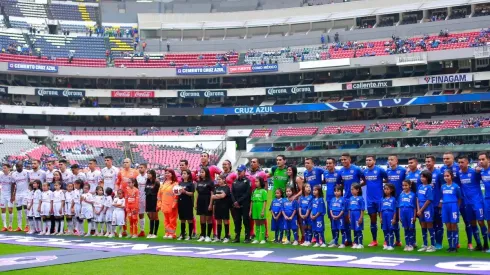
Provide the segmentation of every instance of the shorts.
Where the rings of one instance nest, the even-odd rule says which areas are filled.
[[[84,219],[92,219],[94,217],[94,213],[93,208],[89,207],[84,207],[82,208],[80,213],[79,218]]]
[[[406,229],[413,229],[415,226],[414,222],[412,222],[412,219],[414,219],[414,209],[409,207],[403,207],[405,208],[400,208],[400,220],[402,224],[402,227]]]
[[[53,203],[53,214],[55,217],[59,217],[63,216],[63,212],[64,212],[63,206],[61,202],[55,202],[57,203]]]
[[[324,215],[321,215],[316,218],[316,219],[312,221],[312,231],[315,232],[324,232]]]
[[[10,195],[8,196],[2,196],[0,199],[0,208],[11,208],[13,207],[13,203],[11,201],[11,197]]]
[[[112,225],[117,226],[121,226],[125,225],[125,215],[124,210],[120,209],[115,209],[112,215]]]
[[[332,218],[331,223],[332,230],[343,230],[344,228],[344,224],[345,218],[343,215],[336,220]],[[341,211],[333,211],[333,213],[336,217],[337,216],[339,215]]]
[[[74,216],[74,213],[72,212],[71,203],[65,203],[65,208],[64,212],[66,216]]]
[[[209,210],[210,198],[210,196],[199,196],[197,202],[197,209],[196,214],[202,216],[212,216],[212,211]]]
[[[146,201],[145,199],[141,200],[140,198],[139,205],[139,214],[145,214],[146,210]]]
[[[229,220],[230,218],[230,209],[227,207],[216,207],[215,205],[214,212],[214,218],[217,220]],[[252,214],[252,219],[255,219],[253,215]]]
[[[357,231],[361,231],[364,229],[364,225],[363,221],[360,223],[358,223],[358,221],[361,216],[361,212],[360,210],[356,210],[354,211],[350,211],[350,216],[351,230]]]
[[[105,220],[104,214],[103,211],[99,214],[95,214],[95,211],[94,214],[94,222],[104,222]],[[98,211],[101,209],[96,209],[96,211]]]
[[[113,210],[114,209],[110,208],[106,211],[105,212],[104,217],[104,221],[107,223],[112,223],[113,217]]]
[[[445,223],[459,223],[459,211],[457,202],[452,202],[454,203],[444,203],[442,206],[442,222]]]
[[[74,214],[75,216],[80,218],[81,214],[81,205],[79,204],[75,204],[75,212]]]
[[[288,220],[284,219],[283,226],[284,224],[284,230],[297,230],[298,228],[297,218],[295,217],[294,216],[292,220]]]
[[[16,207],[27,206],[28,201],[27,200],[28,194],[24,192],[25,193],[22,193],[16,194],[15,201],[15,205]]]
[[[392,220],[395,213],[396,212],[390,211],[384,211],[382,212],[381,213],[382,220],[381,229],[384,230],[392,230],[393,228]]]
[[[468,222],[469,221],[475,221],[475,220],[479,221],[483,221],[484,219],[484,212],[483,203],[479,202],[478,203],[472,204],[466,204],[465,206],[465,210]]]
[[[302,219],[298,214],[298,218],[300,222],[301,220],[301,225],[304,226],[312,226],[312,221],[310,216],[307,216],[306,219]]]
[[[281,214],[281,216],[276,220],[273,218],[271,218],[271,231],[282,231],[284,228],[284,219]]]
[[[181,221],[184,220],[193,220],[194,216],[193,211],[193,207],[192,202],[179,201],[178,206],[178,212],[179,218]]]
[[[51,207],[50,203],[41,203],[41,208],[40,215],[43,216],[49,216],[51,215],[50,211],[51,213]]]
[[[423,222],[433,222],[434,220],[434,210],[432,202],[423,212],[421,217],[419,217],[419,221],[422,223]]]
[[[252,203],[252,205],[251,218],[254,220],[264,220],[266,219],[265,212],[264,210],[264,215],[262,215],[262,209],[263,203],[260,203],[260,207],[259,208],[257,203]]]
[[[40,211],[38,211],[39,205],[39,203],[34,203],[32,207],[33,217],[38,218],[41,216],[40,213]]]
[[[380,212],[380,202],[378,201],[370,201],[368,202],[367,203],[367,211],[369,215]]]
[[[490,198],[486,198],[485,201],[484,206],[485,218],[487,221],[490,220]],[[489,191],[490,193],[490,190]]]

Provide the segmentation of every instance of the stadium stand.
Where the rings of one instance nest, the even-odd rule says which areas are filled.
[[[48,18],[46,10],[45,5],[31,2],[25,2],[13,0],[1,1],[4,6],[5,13],[9,16],[25,17]]]
[[[49,4],[49,10],[52,15],[52,19],[62,20],[81,21],[96,21],[97,17],[96,16],[96,8],[92,6],[88,6],[81,4],[74,3],[75,5],[67,3],[65,4]]]
[[[39,35],[30,37],[36,51],[40,51],[44,56],[55,57],[68,57],[70,51],[74,51],[74,59],[81,58],[94,59],[105,59],[105,52],[106,48],[103,38],[82,36],[72,37],[66,37],[51,35]]]
[[[72,135],[91,136],[119,136],[123,135],[127,136],[131,136],[135,135],[135,132],[133,131],[71,131],[70,134]]]
[[[185,148],[178,146],[173,146],[155,145],[145,144],[131,143],[132,147],[132,152],[140,155],[134,158],[134,162],[139,163],[147,163],[154,168],[160,166],[169,166],[173,168],[177,165],[181,159],[185,159],[189,161],[189,166],[195,168],[199,166],[200,161],[201,151],[189,148]]]
[[[77,163],[84,167],[88,166],[89,159],[95,158],[99,164],[104,163],[104,156],[112,156],[114,159],[114,165],[121,165],[123,159],[127,157],[124,152],[124,148],[118,142],[112,141],[88,140],[81,140],[77,141],[60,141],[57,145],[57,147],[62,156],[68,160],[73,164]]]

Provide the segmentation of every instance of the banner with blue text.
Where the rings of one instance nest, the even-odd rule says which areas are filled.
[[[22,63],[12,62],[8,62],[8,70],[26,71],[39,72],[57,73],[58,71],[58,66],[54,65],[38,64]]]

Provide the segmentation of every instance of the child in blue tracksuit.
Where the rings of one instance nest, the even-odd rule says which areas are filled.
[[[324,233],[324,217],[326,213],[326,208],[325,203],[323,197],[323,193],[321,185],[316,185],[313,189],[313,199],[310,205],[310,215],[312,226],[314,237],[318,240],[314,247],[326,247]]]
[[[446,184],[441,186],[442,192],[442,199],[440,205],[441,210],[442,208],[442,222],[446,224],[448,242],[449,246],[448,252],[457,252],[457,245],[459,242],[458,230],[459,216],[459,209],[461,201],[461,192],[460,188],[457,184],[453,183],[453,174],[451,170],[446,170],[443,175]]]
[[[403,180],[402,186],[403,192],[400,194],[398,202],[399,206],[399,217],[405,232],[405,239],[406,245],[403,251],[413,251],[415,243],[414,240],[415,229],[416,205],[416,194],[412,191],[414,184],[409,180]]]
[[[363,219],[365,208],[365,202],[362,196],[362,192],[361,185],[356,183],[351,186],[351,190],[352,196],[349,203],[349,213],[351,228],[354,232],[354,245],[351,247],[354,249],[364,249],[363,242],[363,232],[364,226]]]
[[[344,229],[344,219],[345,201],[343,195],[343,187],[339,186],[335,186],[334,193],[335,197],[330,201],[330,215],[332,218],[332,223],[333,241],[328,247],[330,248],[339,247],[338,243],[339,235],[339,231],[346,232],[342,229]],[[345,247],[344,244],[346,237],[343,233],[342,239],[342,243],[341,245]]]
[[[312,225],[310,216],[310,212],[311,202],[313,198],[311,194],[311,186],[306,182],[303,186],[302,195],[299,199],[299,215],[301,219],[301,225],[303,229],[304,234],[305,234],[304,238],[304,242],[301,246],[310,246],[313,234],[312,233]]]
[[[297,219],[298,201],[293,199],[293,191],[291,187],[287,187],[286,192],[286,198],[283,199],[283,203],[282,212],[284,219],[284,229],[286,233],[287,240],[282,243],[285,244],[290,244],[290,231],[293,231],[294,240],[293,245],[298,245],[298,231],[297,233],[298,228]]]
[[[271,231],[275,231],[275,236],[274,243],[280,243],[283,237],[284,223],[284,218],[282,214],[283,200],[283,193],[282,189],[278,188],[275,192],[275,198],[271,203],[270,207],[269,211],[270,210],[272,214],[271,221]]]
[[[397,204],[395,196],[395,186],[390,183],[386,183],[383,189],[384,193],[384,196],[381,203],[380,215],[381,225],[385,237],[385,241],[386,245],[384,246],[383,250],[394,250],[394,226],[397,222],[396,217],[396,210]]]

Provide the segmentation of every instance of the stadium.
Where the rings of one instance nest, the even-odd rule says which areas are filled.
[[[3,165],[0,175],[0,271],[10,274],[74,273],[79,274],[140,274],[162,270],[183,274],[230,272],[237,274],[305,273],[354,274],[414,274],[418,272],[453,274],[490,274],[490,147],[490,2],[482,0],[143,0],[0,0],[0,157]]]

